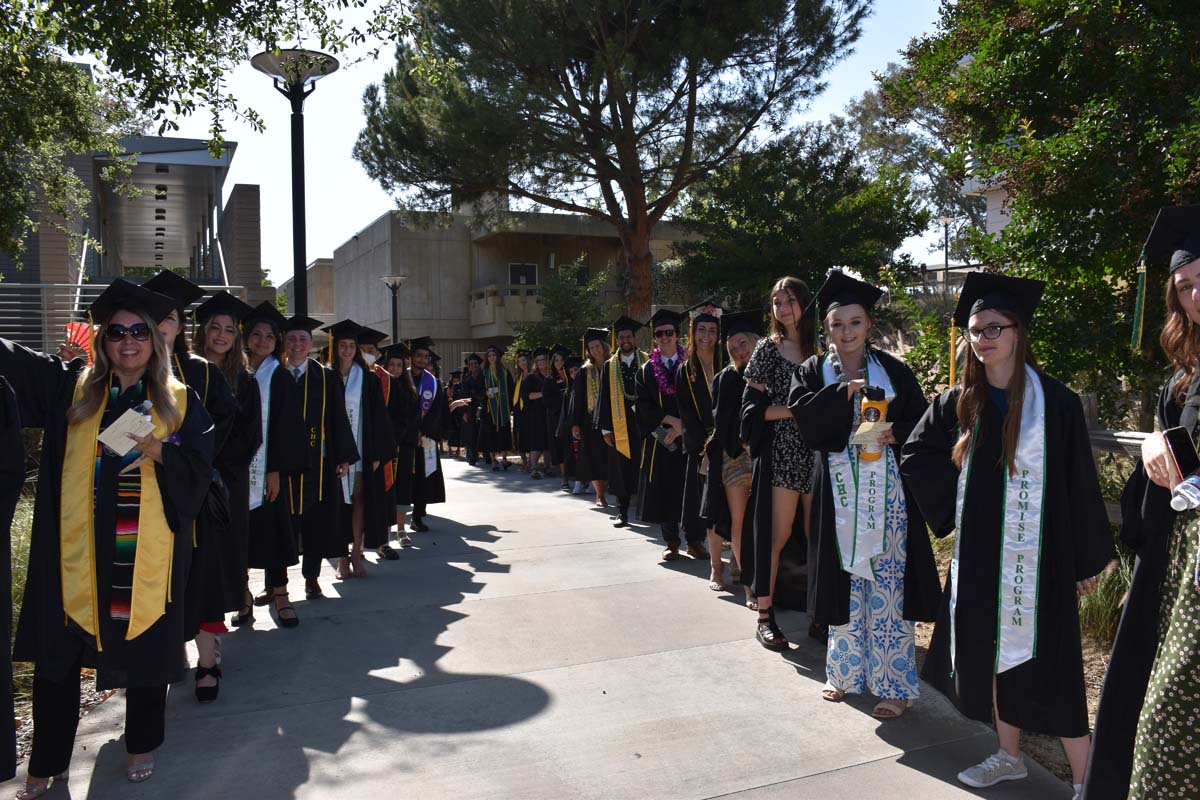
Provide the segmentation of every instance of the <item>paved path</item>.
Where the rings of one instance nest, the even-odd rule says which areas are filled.
[[[46,798],[254,798],[419,798],[425,800],[576,798],[922,798],[1070,798],[1070,789],[1034,765],[1029,779],[976,794],[958,786],[954,773],[995,749],[993,733],[961,717],[932,689],[904,718],[883,725],[869,716],[871,702],[855,699],[837,706],[820,699],[824,653],[807,639],[785,657],[764,650],[753,640],[753,612],[706,589],[707,566],[684,558],[664,565],[650,528],[614,529],[607,514],[591,508],[590,498],[563,496],[554,480],[535,482],[516,471],[494,475],[453,460],[446,462],[449,504],[433,507],[432,528],[401,561],[376,565],[368,579],[336,584],[327,566],[322,581],[330,600],[295,603],[303,624],[281,631],[261,608],[254,627],[225,636],[225,680],[217,704],[195,704],[190,680],[169,693],[168,734],[154,779],[137,787],[124,780],[123,702],[115,698],[96,709],[80,724],[69,789],[59,786]],[[803,628],[801,615],[783,614],[780,622],[789,632]],[[294,570],[293,598],[303,584]]]

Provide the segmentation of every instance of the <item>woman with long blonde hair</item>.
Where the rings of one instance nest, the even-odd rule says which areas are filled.
[[[961,782],[976,789],[1027,776],[1018,741],[1022,729],[1062,738],[1077,788],[1082,783],[1090,741],[1078,613],[1078,596],[1093,591],[1115,551],[1080,400],[1069,388],[1039,371],[1028,330],[1043,290],[1043,282],[977,271],[967,276],[954,317],[970,343],[958,384],[936,397],[903,446],[901,473],[935,536],[956,532],[950,575],[923,675],[933,685],[954,698],[966,717],[997,724],[999,751],[958,775]]]
[[[99,326],[90,370],[81,359],[67,363],[0,338],[0,374],[14,386],[23,424],[44,429],[43,458],[36,498],[26,589],[14,645],[14,660],[34,662],[34,735],[27,782],[17,797],[29,799],[45,794],[54,775],[66,779],[79,715],[81,667],[95,668],[98,689],[126,688],[127,779],[142,782],[154,773],[153,753],[164,739],[166,686],[183,678],[184,613],[183,592],[170,590],[173,576],[186,576],[191,555],[191,531],[210,484],[212,449],[211,420],[196,394],[171,376],[167,346],[156,325],[171,311],[174,301],[117,278],[91,306],[91,317]],[[148,423],[146,434],[100,439],[116,421],[130,413]]]

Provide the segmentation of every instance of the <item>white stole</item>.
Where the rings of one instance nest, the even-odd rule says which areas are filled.
[[[356,447],[360,454],[360,459],[350,465],[346,475],[342,478],[343,500],[345,504],[352,504],[352,496],[355,480],[362,464],[365,469],[365,457],[362,450],[362,421],[363,369],[356,363],[352,363],[345,385],[345,406]]]
[[[271,382],[274,372],[279,366],[279,361],[272,355],[267,355],[254,373],[254,379],[258,383],[260,394],[262,441],[251,462],[249,470],[249,509],[253,510],[261,507],[266,497],[266,485],[265,481],[270,409],[270,393]]]
[[[1006,475],[1002,501],[1003,517],[1000,573],[998,577],[999,611],[995,671],[999,674],[1034,658],[1037,650],[1037,623],[1039,572],[1044,516],[1044,494],[1046,459],[1045,402],[1041,379],[1030,366],[1025,365],[1026,376],[1014,475]],[[951,656],[955,657],[956,644],[955,621],[957,600],[960,548],[963,535],[963,518],[969,479],[979,428],[978,423],[973,434],[971,452],[959,476],[956,504],[956,539],[950,568],[951,588],[950,612],[951,628]]]
[[[859,445],[848,445],[845,450],[828,454],[837,546],[841,568],[850,574],[869,580],[875,579],[871,560],[886,550],[886,518],[889,483],[895,469],[894,456],[889,446],[884,446],[882,457],[875,460],[861,459]],[[882,389],[889,404],[895,399],[895,392],[887,372],[874,356],[868,356],[863,374],[869,384]],[[822,362],[822,376],[825,386],[837,384],[838,380],[831,358],[827,357]],[[860,419],[856,411],[854,421]]]

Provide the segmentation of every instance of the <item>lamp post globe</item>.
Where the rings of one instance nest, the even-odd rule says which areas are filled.
[[[340,65],[337,59],[321,52],[296,48],[267,51],[255,55],[251,60],[252,66],[273,79],[276,90],[288,98],[291,106],[293,238],[293,290],[295,314],[307,314],[306,242],[303,103],[319,79],[336,71]]]

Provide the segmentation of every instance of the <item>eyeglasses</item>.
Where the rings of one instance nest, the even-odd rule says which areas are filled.
[[[673,337],[677,335],[675,329],[663,329],[659,330],[654,330],[654,338],[662,338]]]
[[[976,342],[982,339],[993,340],[998,339],[1004,330],[1017,327],[1016,323],[1004,325],[996,324],[978,328],[971,328],[966,331],[970,341]]]
[[[105,336],[106,340],[114,343],[118,343],[124,340],[127,336],[131,336],[135,341],[142,342],[148,341],[151,337],[151,331],[149,326],[144,323],[137,323],[130,327],[117,324],[109,324],[105,330]]]

